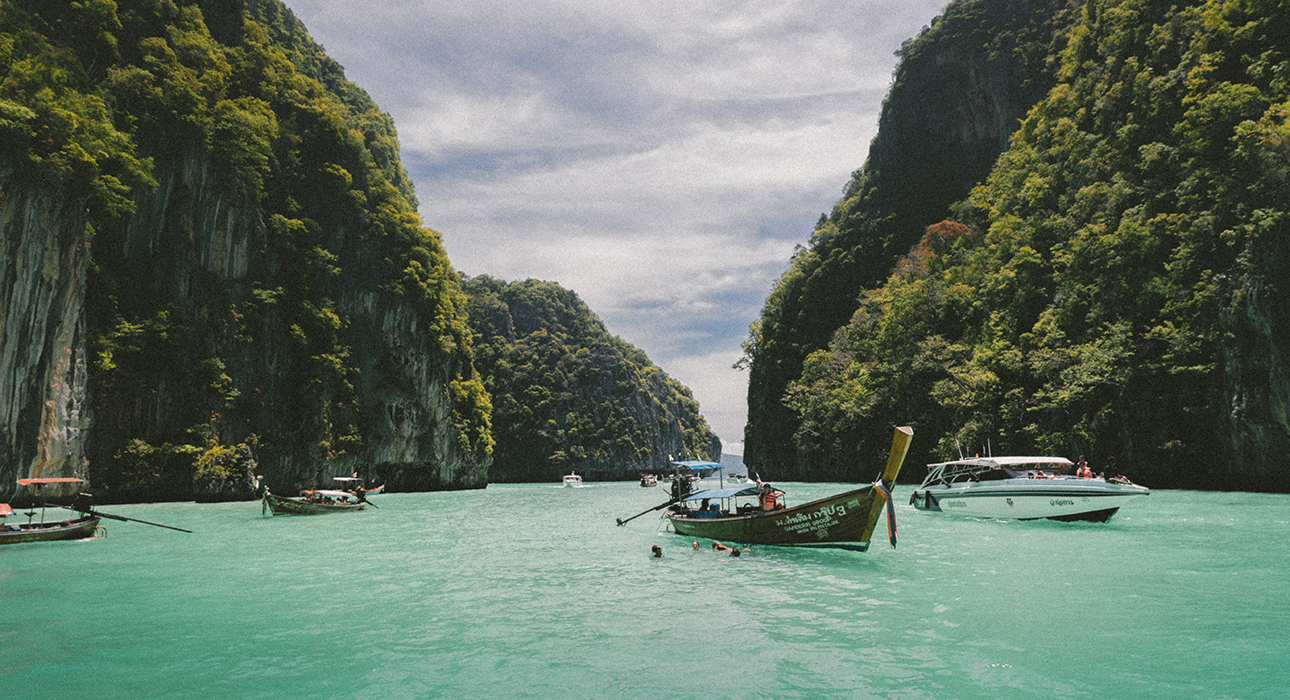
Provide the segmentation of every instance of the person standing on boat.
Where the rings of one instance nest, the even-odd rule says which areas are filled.
[[[779,506],[777,505],[778,497],[783,493],[773,488],[769,483],[763,483],[761,492],[759,495],[760,504],[763,511],[769,511],[774,510]]]
[[[1085,456],[1081,454],[1077,463],[1076,474],[1077,478],[1091,478],[1091,470],[1088,466]]]

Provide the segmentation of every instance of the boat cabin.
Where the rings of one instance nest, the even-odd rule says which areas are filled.
[[[708,489],[691,493],[681,498],[679,505],[672,509],[677,515],[702,519],[732,517],[762,510],[760,499],[762,490],[759,484],[746,484],[735,487]],[[777,497],[777,509],[784,508],[784,492],[772,488]]]
[[[350,500],[353,496],[352,492],[337,490],[301,490],[301,498],[311,503],[346,505],[347,504],[357,503],[357,500]]]
[[[1014,479],[1068,477],[1073,463],[1063,457],[1038,456],[1034,457],[992,457],[967,459],[928,465],[928,473],[923,482],[924,487],[938,484],[948,486],[958,483]]]

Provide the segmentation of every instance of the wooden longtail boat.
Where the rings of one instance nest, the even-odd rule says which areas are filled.
[[[379,494],[383,491],[385,484],[378,486],[369,488],[363,487],[364,479],[354,476],[352,477],[332,477],[339,488],[357,496],[360,490],[366,495],[372,495]]]
[[[58,521],[30,521],[26,523],[9,523],[3,521],[14,513],[8,504],[0,504],[0,544],[12,544],[41,541],[71,540],[87,538],[93,536],[100,521],[98,517],[89,515]]]
[[[707,490],[683,495],[673,500],[665,514],[675,532],[688,537],[698,537],[744,544],[831,548],[867,551],[877,522],[885,507],[888,513],[888,532],[893,548],[896,543],[896,531],[890,493],[908,450],[913,432],[910,427],[896,427],[888,464],[878,481],[864,487],[796,506],[765,510],[758,505],[737,506],[736,498],[757,496],[765,490],[757,483],[734,488]],[[690,507],[695,501],[711,503],[707,509]]]
[[[365,510],[369,504],[365,501],[357,501],[349,500],[354,496],[350,492],[337,490],[302,490],[300,498],[289,498],[273,494],[266,489],[262,498],[262,514],[267,510],[274,515],[312,515]]]
[[[61,505],[56,507],[79,512],[79,517],[47,522],[43,517],[45,506],[41,486],[53,484],[85,484],[85,480],[77,478],[38,478],[17,480],[19,485],[32,487],[41,501],[42,520],[38,523],[32,520],[35,514],[34,509],[27,513],[28,523],[3,523],[4,519],[14,514],[9,504],[0,504],[0,544],[22,543],[26,542],[83,539],[93,536],[103,531],[99,524],[103,518],[125,522],[134,522],[189,533],[186,529],[98,511],[93,508],[91,495],[87,493],[78,493],[71,505]]]
[[[83,513],[78,517],[52,521],[44,520],[44,506],[42,497],[41,513],[42,517],[40,521],[33,520],[36,513],[34,508],[26,512],[28,523],[8,522],[7,518],[16,515],[8,503],[0,504],[0,544],[13,544],[30,542],[84,539],[94,535],[100,521],[98,515],[91,513]],[[46,478],[42,479],[22,479],[17,482],[20,486],[32,487],[39,497],[41,494],[41,486],[58,484],[84,484],[84,480],[77,478]]]

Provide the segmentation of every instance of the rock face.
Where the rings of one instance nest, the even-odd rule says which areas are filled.
[[[88,477],[100,501],[251,498],[255,475],[279,493],[331,484],[331,476],[357,473],[392,490],[484,488],[492,444],[487,397],[472,362],[464,298],[436,233],[420,224],[391,123],[318,47],[279,2],[203,3],[199,12],[121,0],[112,16],[94,16],[102,33],[41,36],[46,27],[62,27],[61,7],[38,7],[30,17],[15,13],[0,18],[32,37],[5,60],[57,66],[53,88],[11,73],[3,106],[9,118],[0,168],[0,482],[41,475]],[[82,109],[81,131],[59,131],[61,110]],[[115,63],[100,60],[120,46]]]
[[[85,281],[90,257],[82,212],[43,193],[16,193],[9,187],[0,189],[0,479],[8,490],[17,478],[88,476],[85,439],[92,429],[87,400],[88,370],[84,309]]]

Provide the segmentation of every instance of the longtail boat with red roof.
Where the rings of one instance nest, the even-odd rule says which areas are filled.
[[[45,479],[22,479],[17,482],[19,486],[31,488],[41,503],[39,513],[33,504],[26,513],[27,521],[21,522],[9,503],[0,503],[0,544],[13,544],[29,542],[84,539],[93,536],[99,526],[100,519],[97,515],[84,513],[77,517],[50,521],[45,519],[45,508],[42,490],[44,486],[59,484],[84,484],[84,480],[77,478],[49,478]],[[41,519],[34,519],[39,514]]]

